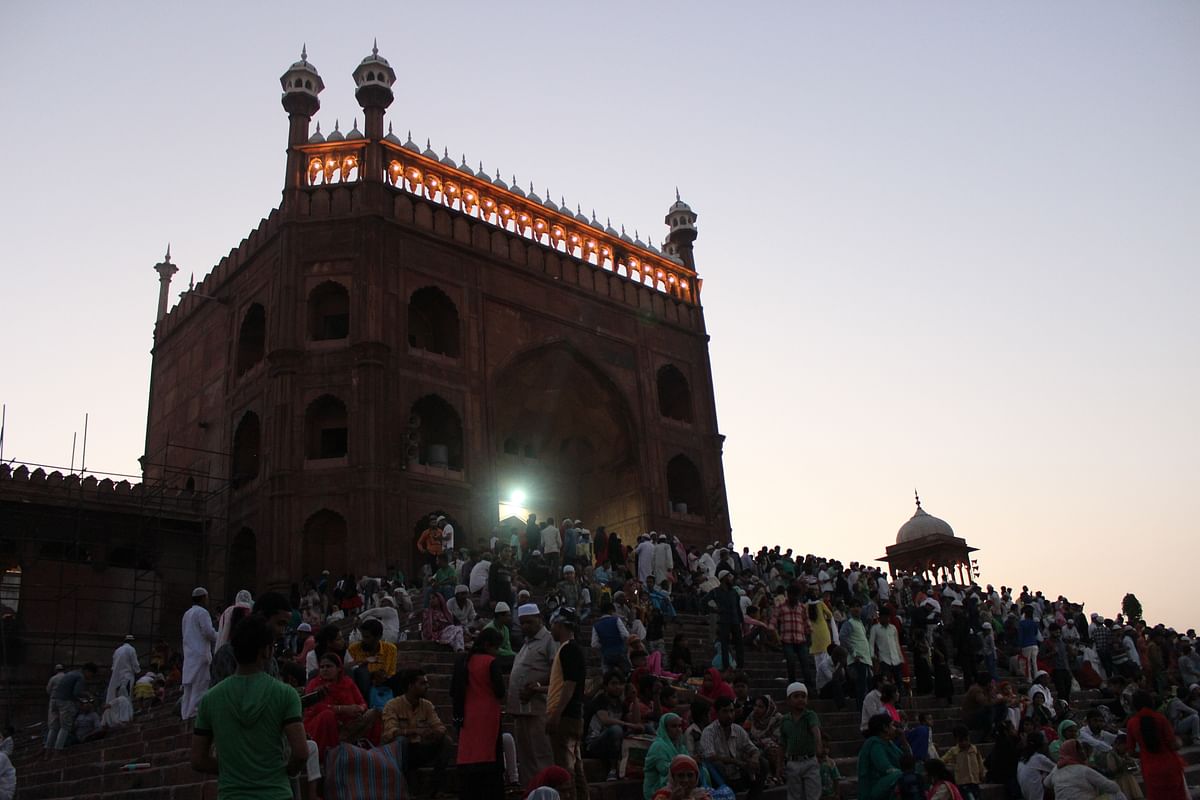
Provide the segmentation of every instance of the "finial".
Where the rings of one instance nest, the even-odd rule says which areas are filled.
[[[357,128],[357,117],[353,118],[352,126],[352,130]]]
[[[564,209],[566,209],[565,198],[564,196],[560,195],[560,207]]]
[[[621,234],[623,237],[626,236],[625,226],[622,223],[621,230]]]
[[[512,180],[511,185],[514,187],[518,187],[517,180],[514,172],[512,176]]]
[[[339,130],[340,120],[336,118],[335,119],[335,126],[334,130],[337,131]]]
[[[581,207],[579,203],[577,203],[577,215],[581,215],[582,214],[581,209]]]
[[[593,207],[591,210],[591,218],[593,221],[597,221],[595,211]]]
[[[189,279],[189,286],[188,290],[193,292],[194,286],[194,272],[192,272]]]
[[[921,507],[921,503],[918,492],[914,488],[914,495],[916,503],[917,508],[920,509]]]
[[[392,130],[392,124],[393,123],[389,122],[388,131],[388,135],[392,135],[393,131]],[[319,122],[318,124],[318,130],[319,128]]]
[[[677,202],[681,202],[680,192],[678,186],[675,189],[676,196]]]
[[[164,263],[170,264],[170,244],[169,242],[166,249],[166,253],[164,259]]]
[[[407,133],[407,139],[410,143],[412,141],[411,130],[410,128]]]
[[[461,159],[460,163],[463,165],[467,164],[466,163],[465,158],[465,152],[464,152]]]
[[[611,219],[610,217],[606,217],[606,226],[607,228],[611,228]]]
[[[444,155],[443,157],[448,159],[448,147],[444,147]]]
[[[307,56],[306,47],[306,43],[303,43],[302,46],[301,58],[301,62],[306,62]]]
[[[530,183],[530,191],[529,189],[530,194],[535,194],[534,185],[532,181]]]
[[[480,173],[483,173],[483,167],[482,162],[480,159],[478,170],[476,170]]]
[[[427,138],[427,145],[426,149],[428,150],[431,149],[431,142],[430,138]]]
[[[378,54],[377,41],[376,37],[373,41],[372,56],[377,56]]]
[[[316,133],[319,134],[321,133],[321,125],[320,121],[318,121],[316,127]]]

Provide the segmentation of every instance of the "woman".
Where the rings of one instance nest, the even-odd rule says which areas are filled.
[[[594,562],[596,566],[608,565],[608,553],[609,537],[605,526],[598,526],[594,534]]]
[[[1069,719],[1065,719],[1058,725],[1057,730],[1058,738],[1049,745],[1049,757],[1053,760],[1057,761],[1060,755],[1062,745],[1067,741],[1077,739],[1079,734],[1079,725],[1073,720]]]
[[[462,653],[465,649],[464,631],[461,625],[456,624],[455,619],[449,610],[444,596],[438,592],[431,592],[429,596],[428,605],[423,614],[421,630],[423,639],[449,644],[455,652]]]
[[[306,674],[310,679],[316,677],[320,658],[327,653],[333,653],[344,662],[347,646],[341,631],[337,625],[330,624],[323,627],[316,636],[314,647],[305,657],[305,666]]]
[[[379,720],[379,711],[374,709],[368,710],[364,699],[352,680],[344,674],[342,660],[338,655],[330,651],[320,657],[317,676],[307,683],[304,694],[318,694],[319,698],[305,709],[303,722],[306,733],[317,745],[322,761],[328,750],[343,740],[354,741]]]
[[[1127,723],[1128,743],[1131,751],[1135,746],[1138,753],[1144,781],[1147,800],[1186,800],[1189,795],[1184,779],[1184,762],[1178,753],[1181,743],[1165,716],[1153,710],[1153,700],[1148,692],[1138,691],[1133,694],[1132,702],[1135,712]]]
[[[618,567],[624,565],[625,559],[624,549],[618,534],[614,531],[609,534],[607,551],[608,561],[610,565],[614,570]]]
[[[659,790],[652,796],[652,800],[710,800],[711,796],[708,790],[699,786],[699,771],[696,761],[689,755],[677,755],[670,764],[670,775],[668,784]]]
[[[488,800],[502,800],[504,796],[500,729],[502,702],[506,694],[502,676],[496,657],[502,643],[502,635],[493,628],[484,628],[476,638],[470,652],[459,657],[455,664],[451,687],[455,724],[459,731],[457,761],[464,783],[473,787],[472,796]]]
[[[732,700],[736,700],[736,694],[733,688],[726,682],[717,668],[709,667],[706,671],[700,688],[697,693],[699,697],[703,698],[709,702],[712,709],[710,721],[715,721],[716,717],[715,703],[718,698],[726,697]]]
[[[962,794],[953,780],[950,768],[942,761],[938,759],[930,759],[925,762],[926,775],[930,786],[928,793],[928,800],[962,800]]]
[[[230,636],[235,622],[232,617],[236,609],[245,609],[245,613],[249,613],[253,606],[253,600],[250,591],[242,589],[236,593],[234,603],[223,611],[219,619],[216,646],[218,648],[229,642]]]
[[[1046,744],[1043,734],[1038,731],[1030,731],[1027,737],[1025,749],[1017,769],[1017,780],[1024,800],[1041,800],[1044,796],[1044,780],[1055,767],[1055,763],[1046,755]]]
[[[752,710],[745,723],[745,727],[752,741],[766,756],[770,765],[769,775],[773,776],[782,773],[782,749],[779,744],[779,737],[783,716],[778,712],[775,702],[767,695],[761,695],[754,700]]]
[[[668,783],[671,764],[677,755],[687,755],[687,748],[683,733],[682,717],[674,713],[666,713],[659,719],[656,738],[647,751],[644,758],[643,796],[645,800],[652,800],[653,796]]]
[[[324,600],[313,582],[310,580],[305,582],[305,592],[300,599],[299,608],[303,622],[307,622],[312,628],[317,629],[324,623]]]
[[[1055,800],[1097,800],[1102,796],[1107,795],[1117,798],[1125,798],[1118,785],[1087,765],[1081,742],[1076,739],[1069,739],[1062,744],[1057,766],[1043,781],[1045,787],[1053,790]]]
[[[890,716],[884,713],[870,717],[866,732],[868,737],[859,753],[857,769],[858,782],[857,793],[859,800],[883,800],[893,795],[897,782],[902,774],[900,767],[901,749],[894,743],[898,730]]]

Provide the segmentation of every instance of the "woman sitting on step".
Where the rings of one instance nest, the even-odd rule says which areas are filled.
[[[341,658],[335,652],[329,651],[320,657],[317,676],[307,683],[304,696],[317,695],[304,709],[304,727],[307,734],[318,746],[322,763],[327,751],[342,741],[359,741],[361,737],[369,737],[374,729],[374,742],[378,741],[380,713],[377,709],[369,709],[355,684],[344,672]]]

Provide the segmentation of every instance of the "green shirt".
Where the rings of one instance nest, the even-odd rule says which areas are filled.
[[[251,675],[233,674],[208,691],[202,698],[194,726],[194,734],[213,738],[219,767],[218,782],[218,800],[292,800],[293,795],[286,769],[288,758],[283,749],[282,731],[286,724],[302,721],[302,712],[299,696],[295,689],[261,671]]]
[[[484,627],[499,631],[502,637],[502,642],[498,652],[499,656],[515,656],[515,651],[512,650],[511,643],[510,630],[508,626],[501,627],[497,626],[494,619]]]
[[[816,756],[816,733],[820,726],[817,714],[812,709],[806,709],[797,720],[792,713],[785,715],[780,727],[780,737],[787,760],[799,760]]]

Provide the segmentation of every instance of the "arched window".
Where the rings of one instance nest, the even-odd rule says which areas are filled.
[[[266,329],[266,316],[264,307],[256,302],[250,306],[243,319],[239,333],[236,360],[236,373],[239,377],[263,359],[265,347]]]
[[[324,395],[317,399],[308,407],[305,417],[306,445],[306,457],[310,459],[343,458],[347,454],[348,436],[347,412],[344,402],[330,395]]]
[[[426,395],[413,404],[410,424],[415,423],[417,438],[417,463],[425,465],[459,471],[463,470],[463,432],[460,417],[451,405],[437,395]]]
[[[250,528],[243,527],[235,536],[231,542],[228,554],[229,564],[227,574],[227,590],[230,595],[243,588],[255,594],[257,588],[257,551],[256,536]]]
[[[330,570],[331,574],[339,577],[347,571],[347,523],[341,515],[327,509],[322,509],[311,516],[305,524],[302,537],[301,574],[316,576],[326,569]]]
[[[455,358],[459,357],[459,317],[455,305],[440,289],[431,286],[419,289],[412,294],[408,309],[408,329],[410,346],[430,352]]]
[[[331,340],[347,338],[349,331],[350,310],[349,303],[349,294],[345,286],[333,281],[326,281],[313,289],[309,296],[308,304],[309,314],[309,335],[312,340]]]
[[[260,420],[254,412],[246,412],[239,423],[235,432],[233,442],[231,480],[232,488],[236,490],[239,486],[256,478],[259,471],[259,458],[261,435]]]
[[[701,516],[705,515],[703,485],[699,470],[689,458],[681,454],[671,459],[667,466],[667,482],[669,503],[673,512]]]
[[[672,364],[668,364],[659,369],[657,375],[657,388],[659,409],[662,416],[685,422],[693,422],[692,406],[690,389],[687,380],[680,370]]]
[[[0,576],[0,615],[16,614],[19,610],[21,597],[22,569],[16,562],[7,562]]]

